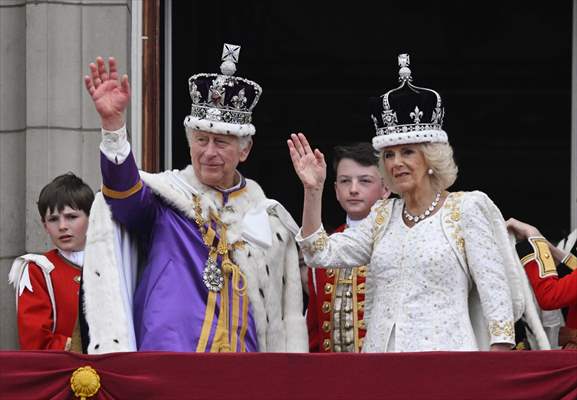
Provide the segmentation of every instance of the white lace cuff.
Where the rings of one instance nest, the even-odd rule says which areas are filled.
[[[131,148],[127,138],[126,124],[123,127],[115,131],[110,131],[103,129],[101,130],[102,134],[102,140],[100,146],[100,150],[107,158],[107,159],[116,164],[122,164],[126,159],[130,153]]]

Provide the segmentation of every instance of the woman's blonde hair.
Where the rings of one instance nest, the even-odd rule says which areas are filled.
[[[450,144],[446,143],[419,143],[418,148],[423,154],[427,167],[432,169],[433,173],[430,177],[432,186],[435,191],[442,191],[448,189],[456,180],[458,172],[458,168],[453,157],[453,150]],[[388,188],[395,192],[395,190],[392,184],[392,179],[384,167],[383,154],[386,148],[379,153],[379,167],[383,176],[384,181]]]

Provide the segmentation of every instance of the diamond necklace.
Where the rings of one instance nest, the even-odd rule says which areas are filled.
[[[431,204],[421,215],[417,216],[415,216],[406,211],[406,203],[404,208],[403,209],[403,213],[405,217],[407,220],[412,222],[417,223],[421,221],[430,216],[433,211],[434,211],[440,200],[441,194],[441,192],[437,192],[435,198]]]

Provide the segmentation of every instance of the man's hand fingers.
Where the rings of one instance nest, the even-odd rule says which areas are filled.
[[[121,83],[122,91],[124,91],[129,97],[130,95],[130,87],[128,75],[124,74],[126,75],[123,75]]]
[[[97,60],[98,73],[101,80],[103,82],[108,80],[108,72],[107,74],[106,66],[104,60],[100,57],[98,57]]]
[[[96,89],[95,89],[91,78],[87,75],[84,78],[85,87],[91,96],[93,95]]]
[[[102,82],[100,78],[96,64],[92,63],[88,65],[90,66],[89,67],[91,72],[91,79],[93,84],[96,89],[99,87]]]
[[[113,80],[118,80],[118,74],[116,61],[114,57],[109,57],[109,78]]]

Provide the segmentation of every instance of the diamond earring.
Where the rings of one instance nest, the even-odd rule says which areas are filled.
[[[427,171],[428,175],[433,175],[434,172],[432,168],[429,168]]]

